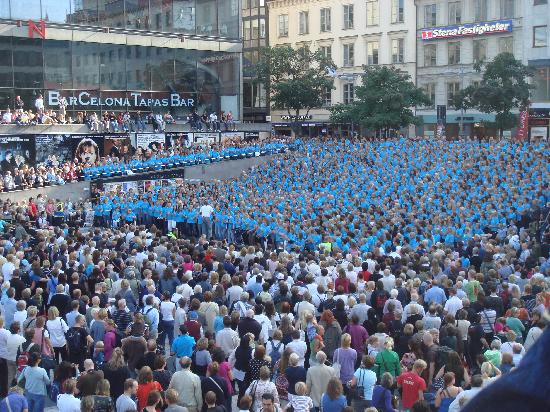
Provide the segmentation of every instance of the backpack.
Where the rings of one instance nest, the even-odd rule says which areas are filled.
[[[22,343],[20,346],[20,353],[17,357],[16,361],[17,371],[19,375],[27,365],[28,366],[29,355],[30,353],[29,351],[31,347],[36,344],[33,341],[27,348],[27,349],[23,351],[22,347]]]
[[[67,347],[70,353],[82,353],[84,345],[82,343],[81,334],[79,328],[72,327],[67,331],[66,335]]]
[[[278,362],[281,357],[280,348],[282,344],[283,346],[283,342],[281,341],[275,346],[271,340],[271,353],[270,351],[269,355],[271,358],[271,368],[273,369],[275,364]]]
[[[375,298],[376,308],[381,309],[383,309],[385,304],[387,300],[387,296],[386,293],[378,293]]]
[[[143,310],[143,308],[141,312],[144,316],[144,320],[145,322],[149,327],[150,330],[151,328],[151,324],[152,324],[151,320],[148,315],[150,311],[151,311],[155,308],[154,307],[150,307],[145,313]]]
[[[439,346],[436,353],[436,370],[439,370],[443,365],[447,364],[448,358],[450,353],[455,351],[453,349],[447,346]]]

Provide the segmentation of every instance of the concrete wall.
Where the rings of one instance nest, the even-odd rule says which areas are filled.
[[[49,198],[59,199],[64,201],[68,199],[77,200],[89,197],[90,192],[89,187],[89,182],[77,182],[59,186],[54,186],[37,189],[31,189],[22,191],[18,191],[6,193],[0,193],[0,200],[5,200],[9,199],[16,202],[26,200],[30,197],[36,198],[37,195],[41,193]]]

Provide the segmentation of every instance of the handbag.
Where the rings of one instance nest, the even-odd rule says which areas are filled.
[[[41,367],[47,370],[55,369],[57,365],[56,361],[53,357],[46,355],[43,354],[44,336],[45,330],[45,326],[42,331],[41,348]]]
[[[360,380],[358,379],[355,386],[352,386],[348,384],[348,391],[349,397],[353,400],[360,400],[364,399],[364,372],[365,374],[364,368],[360,368],[361,373],[360,374]]]
[[[332,366],[335,372],[336,377],[340,378],[341,366],[341,365],[337,359],[335,358],[338,356],[336,356],[340,349],[337,349],[334,353]]]

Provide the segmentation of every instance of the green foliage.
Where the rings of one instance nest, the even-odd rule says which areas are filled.
[[[290,115],[292,110],[297,116],[303,109],[308,113],[311,108],[320,107],[324,104],[324,93],[326,89],[333,89],[333,79],[327,75],[327,69],[335,67],[333,62],[325,57],[320,51],[313,52],[308,48],[294,49],[289,46],[282,47],[268,47],[261,50],[258,64],[256,70],[258,77],[258,81],[265,84],[273,107],[279,109],[286,109]]]
[[[412,124],[420,124],[420,118],[414,115],[412,108],[416,106],[429,104],[429,99],[422,90],[414,85],[409,74],[394,67],[378,66],[367,66],[362,76],[362,85],[357,87],[355,91],[355,101],[349,105],[337,105],[331,108],[331,121],[338,122],[346,118],[354,119],[363,126],[375,130],[404,127]]]
[[[493,61],[476,64],[475,68],[479,73],[483,72],[482,79],[479,85],[469,87],[460,94],[464,104],[474,107],[485,113],[496,113],[495,124],[501,130],[509,129],[517,125],[517,119],[512,110],[528,107],[530,90],[534,87],[527,82],[532,75],[532,69],[524,65],[510,53],[501,53],[495,57]]]

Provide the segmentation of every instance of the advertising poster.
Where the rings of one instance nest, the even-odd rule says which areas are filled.
[[[135,144],[135,149],[150,150],[157,151],[160,147],[165,145],[166,138],[164,133],[136,133]]]
[[[205,132],[207,133],[194,133],[194,140],[195,144],[202,145],[210,145],[215,143],[218,142],[219,137],[219,133],[209,133]]]
[[[8,171],[12,173],[16,169],[21,168],[26,165],[31,167],[34,163],[35,152],[33,140],[31,136],[25,136],[10,135],[6,136],[0,136],[0,168],[3,174]]]
[[[176,132],[165,132],[166,140],[166,147],[183,147],[190,148],[193,143],[193,133],[189,133],[185,132],[186,133]]]
[[[548,127],[531,127],[530,130],[531,139],[536,140],[547,140],[548,138]]]
[[[230,142],[238,143],[242,142],[244,139],[244,132],[222,132],[221,135],[221,142],[224,143],[232,143]]]
[[[36,163],[41,165],[56,166],[67,161],[75,161],[81,164],[90,165],[95,164],[99,159],[103,151],[103,140],[104,136],[99,134],[95,135],[91,134],[75,134],[67,135],[58,134],[54,135],[35,135],[36,149]]]
[[[111,135],[105,135],[104,139],[102,155],[105,156],[115,157],[120,159],[132,155],[133,149],[131,145],[130,139],[128,134],[115,134]]]
[[[128,182],[121,182],[109,183],[105,183],[103,187],[105,192],[128,193],[131,191],[135,193],[139,192],[138,191],[139,183],[138,181],[132,181]]]

